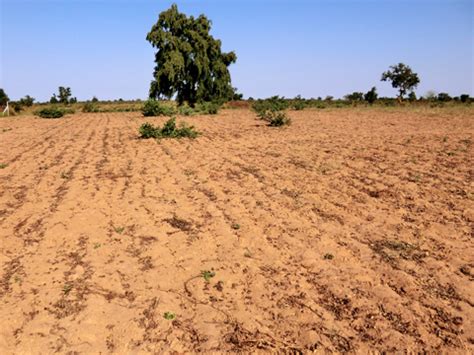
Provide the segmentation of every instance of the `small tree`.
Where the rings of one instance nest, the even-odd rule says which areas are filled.
[[[232,98],[234,94],[228,66],[236,61],[236,56],[234,52],[225,53],[221,51],[221,42],[210,35],[211,23],[203,14],[196,18],[180,13],[175,3],[169,9],[160,13],[158,20],[147,35],[146,39],[158,50],[155,56],[156,65],[154,71],[154,79],[150,85],[149,98],[170,98],[176,95],[177,100],[180,105],[187,101],[192,107],[196,103],[202,101],[226,101]]]
[[[59,101],[56,95],[57,94],[53,94],[53,95],[50,100],[51,105],[52,104],[56,104],[60,102]]]
[[[361,101],[363,101],[364,97],[364,94],[361,92],[354,92],[352,93],[344,96],[344,97],[346,100],[354,102]]]
[[[417,100],[417,97],[415,92],[413,91],[411,91],[408,96],[408,100],[411,102],[413,102]]]
[[[371,87],[373,88],[366,93],[365,93],[364,97],[365,101],[367,101],[371,106],[377,99],[378,95],[376,91],[376,87]]]
[[[23,105],[21,106],[31,107],[33,104],[35,100],[36,99],[28,95],[25,96],[25,97],[19,100],[19,104]]]
[[[445,102],[450,101],[452,100],[451,96],[447,93],[441,92],[443,93],[439,93],[437,99],[439,100],[437,101]]]
[[[390,69],[382,74],[381,81],[391,81],[393,88],[397,88],[399,92],[398,99],[401,102],[408,91],[412,91],[416,88],[420,81],[418,74],[414,73],[410,67],[402,63],[396,65],[390,66]]]
[[[460,95],[460,101],[463,103],[465,103],[469,101],[470,96],[467,94],[464,94]]]
[[[72,95],[71,93],[71,89],[68,87],[64,87],[60,86],[58,90],[59,92],[59,96],[58,94],[59,100],[59,102],[65,104],[69,103],[69,99]]]
[[[9,98],[5,92],[4,89],[0,88],[0,106],[6,106],[6,105],[9,100]]]

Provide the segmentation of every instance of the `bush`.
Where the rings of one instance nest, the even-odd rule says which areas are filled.
[[[273,97],[263,100],[260,99],[252,103],[252,109],[256,112],[258,117],[262,119],[270,114],[274,112],[285,110],[289,107],[289,103],[282,97],[277,96],[273,96]]]
[[[205,114],[209,114],[213,115],[217,114],[220,108],[220,104],[216,102],[201,102],[203,103],[199,104],[198,109],[201,113]]]
[[[173,117],[168,120],[162,127],[156,126],[156,127],[149,123],[144,123],[139,129],[140,138],[146,139],[151,138],[161,139],[162,138],[181,138],[185,137],[190,138],[195,138],[200,134],[194,128],[193,126],[187,126],[184,122],[178,128],[176,125],[176,119]]]
[[[175,112],[173,108],[164,104],[157,100],[153,99],[148,99],[144,104],[142,110],[143,115],[146,116],[172,116]]]
[[[94,113],[100,112],[100,110],[98,106],[91,102],[86,102],[88,103],[85,103],[82,109],[82,112],[89,113],[95,112]]]
[[[144,123],[139,129],[140,138],[146,139],[151,138],[156,138],[156,133],[157,135],[156,129],[152,124],[148,123]]]
[[[63,117],[66,112],[64,109],[57,107],[45,107],[45,108],[35,111],[35,115],[36,115],[43,118],[52,118],[54,119]]]
[[[269,118],[269,125],[273,127],[278,127],[291,124],[291,119],[287,116],[285,112],[273,112]]]
[[[190,116],[195,114],[196,113],[195,110],[187,105],[183,105],[178,107],[178,113],[181,115],[186,116]]]
[[[296,110],[303,110],[306,106],[306,104],[304,100],[298,100],[293,103],[293,108]]]

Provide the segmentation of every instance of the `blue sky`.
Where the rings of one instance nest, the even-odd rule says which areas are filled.
[[[262,0],[190,0],[186,1],[110,0],[1,0],[0,85],[13,100],[28,94],[42,101],[49,99],[59,86],[70,86],[74,96],[81,100],[89,99],[94,95],[102,99],[125,99],[146,98],[153,71],[153,47],[144,39],[160,13],[175,1],[181,11],[192,15],[206,14],[213,22],[212,34],[223,41],[223,50],[234,50],[238,55],[237,63],[230,67],[234,85],[247,97],[265,97],[273,95],[314,97],[330,95],[340,97],[353,91],[366,91],[375,85],[382,96],[395,96],[396,92],[389,83],[380,82],[381,73],[394,63],[403,62],[411,66],[420,76],[421,82],[416,92],[422,96],[429,90],[457,95],[464,93],[474,94],[473,24],[474,18],[472,0]]]

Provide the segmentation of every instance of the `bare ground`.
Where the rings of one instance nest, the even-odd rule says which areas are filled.
[[[341,109],[290,113],[294,125],[283,129],[266,128],[249,110],[228,110],[216,116],[186,118],[204,134],[196,140],[138,140],[137,129],[145,120],[138,114],[79,114],[55,121],[25,117],[0,119],[0,163],[9,164],[0,171],[0,353],[215,351],[296,351],[325,350],[342,352],[391,351],[399,350],[461,353],[474,352],[474,163],[474,110]]]

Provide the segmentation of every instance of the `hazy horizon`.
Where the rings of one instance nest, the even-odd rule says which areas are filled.
[[[233,85],[246,97],[268,97],[272,95],[314,97],[331,95],[338,98],[354,91],[368,91],[372,86],[376,86],[380,96],[396,97],[397,91],[388,83],[379,81],[381,74],[391,65],[401,62],[409,65],[420,76],[421,82],[416,92],[419,97],[431,90],[457,96],[464,93],[474,96],[473,63],[473,2],[468,0],[436,1],[419,0],[409,1],[338,0],[332,1],[219,1],[215,0],[189,1],[81,1],[1,0],[0,50],[1,54],[0,85],[13,101],[28,94],[40,101],[47,101],[59,86],[71,87],[73,96],[86,101],[94,96],[104,100],[147,98],[154,65],[154,50],[145,38],[160,12],[177,2],[180,11],[190,15],[205,14],[213,23],[211,34],[222,41],[224,51],[235,50],[238,62],[230,67]]]

